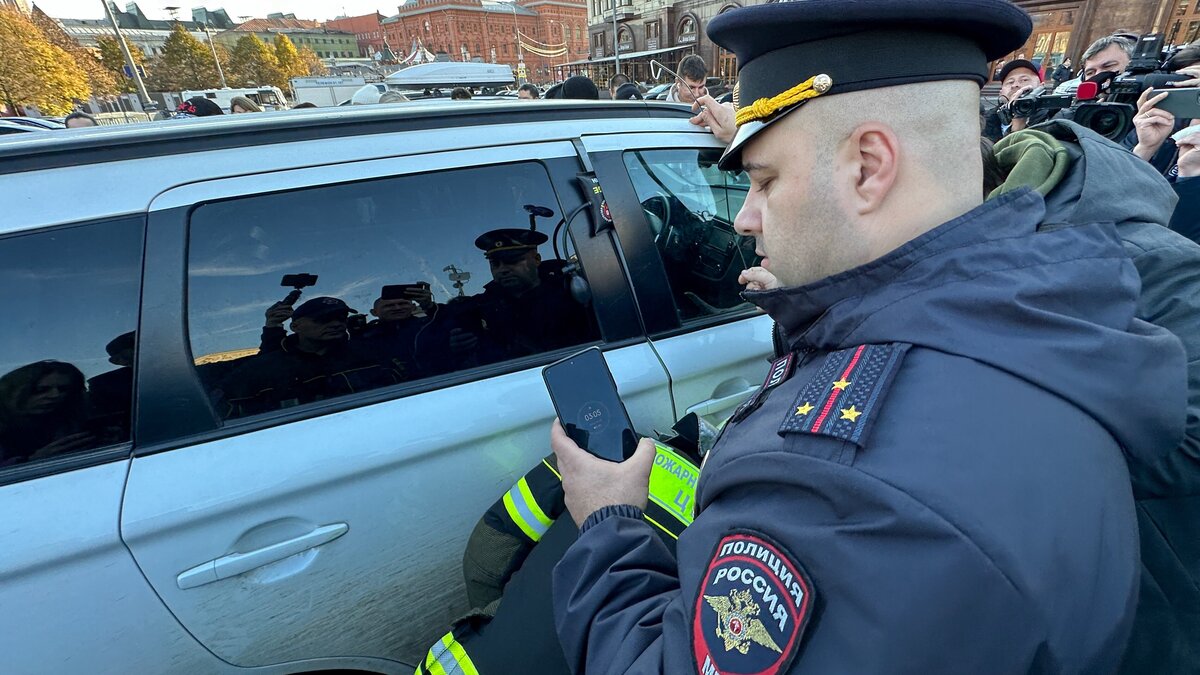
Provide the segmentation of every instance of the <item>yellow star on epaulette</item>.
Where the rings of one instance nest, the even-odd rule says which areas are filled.
[[[845,390],[852,382],[841,379],[833,383],[833,388],[837,390]]]
[[[802,406],[797,407],[796,416],[806,415],[814,409],[814,406],[807,402]]]
[[[855,406],[852,405],[848,408],[839,410],[842,414],[840,419],[848,420],[856,423],[858,417],[863,413],[857,410]]]

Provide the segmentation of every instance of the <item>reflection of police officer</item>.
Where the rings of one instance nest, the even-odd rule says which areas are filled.
[[[670,557],[643,518],[654,447],[645,441],[625,463],[605,462],[576,447],[556,423],[551,432],[567,506],[581,533],[554,570],[555,624],[572,671],[618,673],[1112,673],[1122,657],[1138,594],[1138,534],[1128,464],[1172,453],[1182,436],[1186,409],[1184,352],[1175,336],[1137,320],[1140,278],[1110,223],[1086,220],[1039,231],[1047,213],[1044,197],[1027,187],[983,202],[977,101],[990,61],[1022,45],[1033,30],[1029,16],[1006,0],[920,0],[884,2],[808,1],[757,4],[717,16],[708,23],[711,39],[737,56],[736,133],[720,167],[746,170],[752,184],[735,226],[754,238],[780,288],[745,294],[780,324],[787,344],[757,393],[734,416],[705,460],[696,494],[697,514]]]
[[[547,242],[549,237],[537,231],[511,228],[489,231],[476,239],[475,246],[483,250],[489,262],[493,280],[486,285],[483,293],[472,297],[457,307],[466,325],[473,323],[483,342],[479,348],[493,360],[531,355],[582,343],[594,335],[589,311],[571,296],[564,273],[553,263],[544,263],[536,248]]]
[[[309,300],[295,309],[291,316],[291,333],[279,343],[279,349],[255,355],[225,378],[217,393],[219,399],[223,398],[228,407],[224,414],[240,416],[303,404],[401,382],[401,374],[394,367],[381,365],[375,354],[348,340],[347,316],[354,312],[340,298],[318,297]]]

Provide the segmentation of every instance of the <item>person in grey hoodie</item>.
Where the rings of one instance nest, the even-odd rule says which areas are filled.
[[[1129,153],[1113,152],[1118,146],[1090,130],[1066,121],[1054,121],[1004,139],[996,147],[997,159],[1009,177],[993,196],[1031,186],[1044,195],[1047,209],[1043,229],[1107,220],[1113,223],[1140,277],[1137,317],[1172,331],[1182,341],[1187,353],[1188,401],[1185,438],[1172,452],[1150,456],[1127,455],[1136,503],[1141,551],[1141,585],[1136,617],[1122,673],[1193,673],[1200,665],[1200,452],[1200,246],[1166,227],[1176,201],[1171,185],[1149,164]]]

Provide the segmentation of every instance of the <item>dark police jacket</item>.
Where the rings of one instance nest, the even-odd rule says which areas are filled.
[[[870,263],[801,288],[746,294],[783,326],[799,364],[754,411],[737,415],[702,467],[695,521],[679,539],[676,562],[644,524],[611,507],[592,515],[554,573],[556,623],[566,656],[577,673],[928,673],[1107,672],[1116,667],[1128,637],[1138,590],[1138,533],[1125,456],[1150,459],[1173,449],[1181,439],[1185,393],[1183,350],[1175,336],[1137,320],[1138,277],[1110,224],[1086,224],[1037,232],[1046,208],[1041,197],[1027,188],[992,200]]]
[[[1142,584],[1133,633],[1121,672],[1131,673],[1200,671],[1200,475],[1200,246],[1162,226],[1172,217],[1173,189],[1151,166],[1129,153],[1111,152],[1111,142],[1079,126],[1056,122],[1038,129],[1054,136],[1068,151],[1071,162],[1069,171],[1047,196],[1047,223],[1080,223],[1099,219],[1112,220],[1139,274],[1141,285],[1137,317],[1172,331],[1182,342],[1187,354],[1188,398],[1185,439],[1171,452],[1149,457],[1131,457],[1130,470],[1138,514],[1142,568]],[[1174,183],[1176,194],[1190,179]]]
[[[517,298],[503,290],[495,280],[485,285],[484,293],[457,301],[452,301],[449,306],[455,310],[456,320],[464,326],[473,326],[473,332],[481,333],[480,359],[486,362],[531,355],[579,344],[592,340],[596,335],[589,310],[573,299],[562,276],[542,273],[540,285]]]

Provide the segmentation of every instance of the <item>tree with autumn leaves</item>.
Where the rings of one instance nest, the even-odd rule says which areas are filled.
[[[44,114],[65,115],[73,109],[76,101],[88,99],[92,93],[88,74],[79,64],[71,52],[53,43],[36,23],[12,7],[0,5],[0,101],[19,114],[24,106],[35,106]]]
[[[191,35],[181,23],[176,23],[164,44],[161,54],[152,61],[147,85],[151,90],[176,92],[220,87],[220,78],[210,47]],[[225,50],[218,46],[218,56]]]

